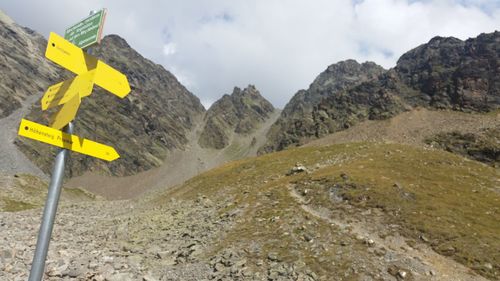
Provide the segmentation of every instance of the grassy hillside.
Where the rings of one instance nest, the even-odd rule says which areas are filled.
[[[299,148],[234,162],[202,174],[152,200],[157,204],[167,204],[172,198],[189,201],[204,198],[226,206],[218,210],[220,217],[233,216],[236,222],[206,254],[207,258],[230,249],[245,257],[247,270],[268,275],[288,276],[287,266],[316,280],[340,275],[345,280],[358,280],[363,277],[384,278],[402,274],[411,279],[424,280],[437,273],[452,278],[461,271],[453,262],[457,262],[465,266],[463,272],[468,274],[469,269],[486,277],[496,279],[500,278],[500,241],[498,237],[500,230],[500,181],[498,169],[442,151],[395,144],[356,143],[319,147]],[[276,268],[276,263],[281,264],[284,269]],[[302,172],[300,166],[304,166],[307,170]],[[400,258],[391,259],[390,255]]]
[[[20,174],[15,176],[5,175],[0,175],[0,211],[11,212],[21,211],[41,207],[45,204],[48,185],[49,184],[38,177],[26,174]],[[69,201],[76,202],[96,199],[95,196],[90,193],[79,188],[64,188],[61,194],[61,201],[65,202]]]

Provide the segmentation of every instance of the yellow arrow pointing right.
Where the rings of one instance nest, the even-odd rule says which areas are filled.
[[[99,86],[121,98],[124,98],[131,90],[131,89],[126,76],[120,72],[106,64],[98,60],[94,82]]]

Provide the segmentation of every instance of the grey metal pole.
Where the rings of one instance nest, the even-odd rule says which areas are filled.
[[[42,280],[44,272],[46,259],[50,240],[57,209],[59,200],[64,173],[65,161],[69,152],[67,149],[61,149],[56,156],[51,179],[48,191],[47,198],[43,213],[42,220],[38,236],[35,252],[28,281],[38,281]],[[73,134],[73,125],[71,121],[64,129],[65,133]]]

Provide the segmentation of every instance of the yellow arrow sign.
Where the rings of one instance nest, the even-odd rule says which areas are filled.
[[[81,99],[78,94],[74,94],[72,98],[68,102],[64,104],[61,108],[56,114],[52,116],[50,123],[50,127],[60,130],[75,118],[80,105]]]
[[[125,98],[131,90],[126,76],[125,75],[106,64],[101,61],[98,61],[94,81],[97,85],[121,98]]]
[[[95,84],[116,95],[123,99],[130,91],[130,87],[126,76],[121,73],[117,70],[94,57],[85,53],[84,51],[55,33],[51,32],[49,38],[45,56],[55,63],[78,75],[85,73],[94,69],[96,69],[96,73],[94,77]]]
[[[95,74],[95,70],[90,71],[54,85],[50,86],[44,95],[41,100],[41,106],[42,110],[46,110],[65,103],[72,99],[74,95],[78,95],[82,98],[88,96],[92,93],[93,85],[93,78]]]
[[[19,135],[45,143],[70,150],[104,160],[111,161],[118,159],[120,157],[113,147],[102,144],[70,134],[65,133],[59,130],[42,125],[22,118],[18,133]]]

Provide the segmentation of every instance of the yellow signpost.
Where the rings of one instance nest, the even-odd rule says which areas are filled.
[[[119,155],[113,147],[102,144],[70,134],[65,133],[59,130],[46,126],[24,119],[22,119],[19,129],[19,135],[58,147],[67,149],[107,161],[112,161],[118,159]]]
[[[58,112],[51,118],[50,127],[23,119],[21,120],[18,135],[62,148],[56,155],[51,181],[49,185],[46,203],[39,232],[31,269],[28,281],[41,281],[45,266],[45,261],[60,194],[64,170],[65,160],[69,150],[107,161],[112,161],[118,159],[119,155],[113,147],[82,138],[72,134],[73,128],[72,122],[75,118],[82,99],[90,95],[95,84],[117,96],[123,99],[131,90],[126,76],[115,69],[87,53],[78,46],[86,47],[99,42],[106,10],[104,9],[97,13],[93,12],[86,18],[68,29],[65,36],[69,41],[54,33],[50,33],[45,54],[46,58],[77,75],[73,78],[56,84],[49,87],[41,100],[41,107],[44,111],[61,105]],[[77,46],[70,42],[75,42]],[[64,132],[60,130],[64,127]]]
[[[45,55],[50,60],[78,75],[71,79],[53,85],[48,88],[41,100],[41,106],[42,110],[47,110],[62,105],[58,112],[51,118],[50,125],[53,129],[60,130],[75,118],[82,99],[90,95],[95,84],[123,99],[130,91],[130,87],[126,76],[110,66],[87,53],[62,37],[52,32],[49,37],[48,43]],[[97,152],[93,153],[89,151],[97,146],[92,145],[88,145],[84,148],[80,147],[67,146],[63,148],[110,161],[117,159],[120,156],[113,150],[118,157],[104,158],[95,155],[101,155]],[[42,141],[27,134],[20,128],[19,135]],[[51,142],[44,142],[57,146],[60,146]],[[48,128],[40,124],[36,124],[41,127]],[[23,122],[31,122],[24,119]]]
[[[127,79],[125,75],[106,64],[101,61],[98,61],[96,69],[96,73],[94,79],[95,84],[99,86],[113,94],[123,99],[131,90]]]
[[[92,91],[94,82],[93,82],[95,70],[93,70],[62,82],[56,84],[49,87],[45,93],[41,100],[41,106],[42,110],[46,110],[63,104],[69,101],[74,95],[78,95],[82,98],[90,95]]]

